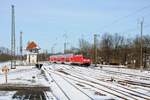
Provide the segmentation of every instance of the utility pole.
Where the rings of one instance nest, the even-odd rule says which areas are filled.
[[[15,15],[14,15],[14,5],[12,5],[12,23],[11,23],[11,55],[12,57],[11,57],[11,70],[13,68],[13,64],[14,64],[14,67],[16,63],[15,61],[15,51],[17,51],[15,49],[16,48],[16,45],[15,45]],[[15,68],[15,67],[14,68]]]
[[[142,73],[143,69],[143,29],[144,17],[140,23],[141,29],[141,42],[140,40],[141,44],[141,49],[140,62],[140,69]]]
[[[58,44],[56,43],[54,43],[51,48],[51,54],[54,54],[55,53],[55,49],[54,51],[56,45]]]
[[[20,49],[21,61],[23,61],[23,50],[22,47],[23,49],[22,38],[22,34],[24,33],[20,32]]]
[[[66,54],[66,42],[64,42],[64,54]]]
[[[12,63],[13,63],[12,59],[13,61],[13,40],[14,42],[13,37],[13,17],[12,18],[11,29],[11,69],[13,65]],[[14,8],[12,4],[12,16],[13,16],[13,8]]]
[[[96,68],[97,65],[97,34],[94,34],[94,62]]]
[[[51,54],[53,54],[53,49],[54,47],[52,45],[51,50]]]
[[[66,54],[67,41],[67,35],[65,34],[63,35],[64,39],[64,54]]]

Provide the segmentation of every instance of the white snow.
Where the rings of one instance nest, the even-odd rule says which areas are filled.
[[[12,85],[16,84],[19,85],[17,84],[27,85],[25,86],[29,85],[33,85],[48,86],[50,87],[50,84],[46,81],[44,76],[40,73],[42,72],[36,68],[34,67],[36,66],[16,66],[16,69],[10,69],[9,68],[8,77],[8,84],[14,84]],[[11,100],[13,95],[17,92],[15,91],[0,91],[0,100]],[[5,84],[5,79],[4,74],[1,70],[0,72],[0,84]],[[5,63],[0,65],[2,65],[2,66],[7,64]],[[51,98],[54,98],[54,96],[51,96]],[[49,94],[51,93],[46,93]],[[10,66],[8,67],[10,68]],[[34,77],[36,78],[33,78]]]
[[[91,84],[94,86],[103,90],[105,90],[108,92],[113,93],[119,96],[123,97],[127,99],[139,99],[150,98],[150,89],[147,87],[138,86],[134,85],[122,85],[117,83],[117,81],[128,79],[133,81],[138,82],[150,83],[150,80],[144,80],[144,81],[139,78],[140,79],[136,79],[134,78],[135,76],[121,74],[115,73],[107,73],[103,71],[102,71],[98,68],[88,68],[69,65],[55,64],[51,64],[53,65],[45,66],[46,67],[48,71],[50,68],[50,70],[60,74],[65,77],[68,77],[68,80],[71,81],[69,78],[76,79],[76,81],[72,81],[71,83],[75,84],[76,86],[77,81],[81,81],[77,83],[79,83],[82,85],[86,86],[87,87],[81,88],[80,86],[80,88],[92,97],[96,99],[97,98],[104,98],[102,99],[110,98],[108,99],[113,98],[117,99],[118,97],[115,96],[111,94],[105,92],[105,91],[101,91],[92,87],[87,86],[86,85],[81,83],[82,82],[89,84]],[[138,71],[140,70],[125,69],[119,68],[120,69],[119,71],[118,68],[108,68],[103,68],[111,71],[115,71],[119,72],[123,71],[126,73],[132,74],[135,75],[139,75],[139,77],[144,75],[145,73]],[[102,96],[92,95],[95,91],[99,91],[104,94],[107,96]],[[111,79],[111,77],[115,77],[113,78],[116,79],[116,82],[114,82],[106,81]],[[61,83],[65,83],[64,80],[58,80],[61,79],[55,76],[55,79],[59,79],[57,80]],[[70,74],[71,75],[65,75],[59,72],[60,71],[64,71]],[[97,84],[91,83],[90,81],[96,82]],[[68,84],[65,88],[65,89],[69,88]],[[135,74],[134,73],[134,72],[140,72]],[[98,84],[102,84],[102,86],[98,85]],[[77,77],[81,79],[74,78]],[[108,87],[110,88],[105,88]],[[109,90],[112,89],[114,90]],[[118,69],[116,70],[114,69]],[[71,97],[73,97],[72,95]],[[73,76],[75,77],[72,77]]]
[[[51,88],[51,91],[49,91],[45,92],[45,93],[47,100],[68,100],[68,98],[72,100],[90,100],[91,98],[95,100],[115,99],[119,100],[124,99],[128,99],[132,100],[136,99],[140,100],[145,99],[150,99],[150,88],[138,85],[129,84],[123,83],[125,84],[120,84],[119,81],[130,80],[130,81],[139,82],[150,84],[150,73],[149,71],[145,71],[141,72],[140,70],[129,69],[125,68],[120,68],[120,66],[110,67],[109,66],[109,65],[103,67],[102,69],[99,67],[94,68],[90,67],[82,67],[70,65],[56,64],[50,64],[47,62],[42,63],[44,64],[42,68],[43,72],[43,74],[41,74],[41,70],[39,70],[33,66],[16,66],[16,69],[11,69],[9,70],[8,75],[8,83],[11,84],[17,84],[36,85],[40,85],[47,86]],[[15,91],[0,91],[0,100],[8,100],[12,99],[12,96],[17,92]],[[0,71],[0,79],[0,84],[5,84],[4,72]],[[4,63],[0,63],[0,66],[8,65],[10,69],[10,63],[11,62],[6,62]],[[112,82],[111,79],[115,79]],[[0,67],[0,69],[1,71],[2,67]],[[143,76],[147,76],[147,78],[145,77]]]

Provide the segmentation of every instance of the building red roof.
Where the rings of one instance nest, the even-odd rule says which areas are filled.
[[[29,43],[28,44],[26,48],[26,50],[37,49],[38,49],[38,48],[37,44],[33,41]]]

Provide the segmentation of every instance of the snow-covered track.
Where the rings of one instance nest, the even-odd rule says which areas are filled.
[[[48,76],[45,76],[47,81],[50,81],[47,77],[50,77],[53,82],[55,82],[56,86],[58,87],[61,92],[65,97],[67,100],[71,100],[67,95],[66,93],[57,82],[52,76],[46,69],[47,68],[43,68],[43,71],[47,73]],[[54,91],[51,91],[53,96],[57,99],[55,100],[59,100],[57,96],[52,92]],[[48,83],[51,84],[50,82]]]
[[[47,100],[59,100],[55,94],[52,93],[54,92],[47,92],[49,93],[45,92],[44,91],[44,95],[46,99]]]
[[[94,88],[99,89],[103,91],[111,94],[123,99],[125,99],[125,98],[114,94],[114,93],[109,92],[102,89],[98,88],[93,85],[94,83],[93,81],[91,85],[91,82],[88,81],[78,77],[74,76],[71,75],[71,77],[63,76],[64,77],[65,77],[71,80],[78,82],[82,84],[88,85],[92,87],[96,87]],[[54,74],[62,75],[62,74],[58,72],[53,72],[53,71],[50,73],[56,73]]]
[[[85,100],[95,100],[83,91],[81,90],[76,86],[68,80],[61,75],[54,73],[51,72],[51,71],[44,68],[44,69],[48,74],[49,72],[49,75],[51,78],[56,84],[66,97],[68,100],[73,100],[70,98],[72,98],[68,93],[70,92],[64,92],[66,91],[64,87],[63,89],[60,83],[61,82],[59,82],[53,77],[56,76],[54,77],[59,77],[68,83],[68,85],[70,85],[72,90],[72,88],[74,88],[77,90],[75,91],[79,93],[77,94],[83,95],[81,96],[85,98]],[[77,95],[76,94],[76,96],[77,96]],[[80,96],[79,95],[79,97],[80,97]]]
[[[72,100],[71,99],[67,94],[61,87],[56,80],[52,77],[50,73],[49,74],[49,75],[54,82],[55,82],[58,87],[66,97],[68,100]]]
[[[92,100],[94,100],[94,99],[84,92],[76,86],[66,79],[61,75],[61,77],[71,85],[84,94]]]
[[[92,69],[103,71],[106,72],[110,74],[115,74],[126,75],[134,77],[137,77],[144,80],[150,80],[150,77],[148,76],[135,74],[131,73],[128,73],[121,71],[122,72],[118,71],[110,70],[102,68],[99,68],[91,66],[87,68]],[[83,68],[83,66],[75,66],[73,67]],[[117,69],[115,70],[117,70],[121,69],[119,68]],[[72,66],[71,64],[70,66]],[[64,67],[65,67],[65,66],[64,65]]]
[[[119,83],[124,84],[129,84],[139,86],[150,88],[150,83],[146,83],[142,81],[140,79],[145,79],[144,78],[144,76],[140,75],[129,74],[130,76],[133,75],[132,77],[128,77],[127,75],[126,77],[124,76],[125,72],[122,76],[121,72],[119,72],[120,76],[121,77],[116,77],[116,76],[112,78],[119,80],[118,81]],[[107,78],[111,78],[112,76],[110,75],[116,75],[116,73],[114,73],[119,71],[113,71],[113,74],[111,70],[109,74],[108,70],[107,72],[109,75],[110,76],[106,75],[108,76],[101,74],[99,75],[102,76],[103,76]],[[137,78],[133,78],[134,76],[139,77],[141,78],[139,79],[140,80],[140,81],[136,81],[135,79]],[[72,69],[66,68],[67,70],[71,70]],[[84,70],[88,71],[85,67]],[[82,67],[77,67],[80,68],[84,68]],[[79,73],[78,71],[74,70],[75,71]],[[146,78],[150,78],[150,77],[146,77]],[[125,74],[128,75],[128,73]],[[148,79],[145,80],[148,81]],[[102,71],[104,70],[99,70]],[[150,79],[149,80],[150,82]]]
[[[89,82],[93,83],[91,84],[100,85],[110,90],[115,91],[115,92],[120,94],[121,95],[125,95],[121,98],[123,99],[125,96],[125,98],[129,97],[133,99],[150,99],[149,95],[147,95],[145,94],[134,90],[126,87],[125,86],[117,85],[118,86],[113,85],[113,88],[110,84],[110,86],[105,85],[105,82],[97,82],[100,81],[95,79],[95,78],[88,76],[84,75],[83,73],[77,72],[73,70],[73,71],[68,72],[68,71],[65,73],[69,73],[69,76],[75,77],[71,79],[76,79],[76,78],[80,79],[80,83],[82,79],[83,82],[83,80],[89,83]],[[67,69],[66,67],[65,69]],[[120,97],[119,95],[118,97]]]
[[[130,99],[134,99],[136,98],[128,97],[128,95],[124,95],[123,93],[119,93],[119,96],[118,93],[120,91],[114,90],[113,90],[106,86],[102,88],[104,89],[101,88],[101,85],[99,88],[98,84],[92,81],[87,80],[76,76],[72,76],[71,74],[71,77],[69,77],[64,74],[65,75],[61,74],[63,73],[57,72],[52,71],[48,70],[52,73],[54,73],[59,75],[63,75],[63,77],[65,77],[71,80],[73,80],[82,84],[88,85],[97,89],[103,91],[107,93],[115,96],[122,99],[126,99],[126,98]]]
[[[118,78],[122,80],[118,82],[121,82],[119,83],[128,84],[135,85],[145,87],[150,88],[150,83],[146,83],[142,81],[137,81],[133,79],[136,79],[148,81],[150,81],[150,77],[141,75],[138,75],[127,73],[115,71],[113,71],[101,69],[100,71],[104,71],[108,73],[108,74],[117,75],[115,74],[120,74],[120,76],[123,75],[121,76],[126,75],[127,75],[125,80],[125,77],[124,79],[120,77]],[[131,80],[132,79],[134,80]]]
[[[139,97],[142,99],[142,98],[147,99],[149,99],[149,97],[146,97],[148,96],[144,94],[136,91],[134,91],[130,89],[119,86],[115,87],[116,88],[109,86],[105,85],[105,83],[103,83],[103,84],[98,82],[92,81],[84,77],[85,80],[90,82],[94,84],[100,85],[111,90],[119,93],[125,96],[126,98],[127,96],[133,98],[133,99],[137,99],[136,98]],[[72,75],[70,75],[79,79],[83,79],[82,80],[84,79],[80,77],[82,76]],[[90,78],[92,77],[87,76]],[[81,75],[82,75],[82,74],[81,73]],[[118,88],[119,87],[121,88]],[[141,97],[141,95],[142,95],[142,96]],[[135,97],[135,98],[134,98],[134,97]]]
[[[148,96],[148,95],[134,90],[126,87],[119,84],[113,84],[116,85],[118,87],[122,88],[131,92],[133,92],[128,94],[136,95],[135,96],[137,95],[135,94],[134,93],[140,94],[138,95],[137,96],[141,95],[149,97]],[[79,76],[83,76],[83,75],[92,79],[99,80],[99,79],[94,78],[96,77],[88,76],[86,75],[77,71],[76,72],[76,73],[72,73],[76,71],[74,70],[70,72],[73,74],[76,74],[77,73],[81,75]],[[133,82],[134,85],[134,81],[130,81]],[[139,85],[142,86],[144,85]],[[102,81],[101,79],[100,81]],[[78,75],[76,75],[76,76],[77,76]],[[136,85],[136,82],[135,83]],[[138,82],[137,81],[137,83],[138,83]],[[145,82],[145,84],[146,84],[146,83]],[[121,88],[121,90],[122,90],[122,89]],[[140,96],[140,97],[141,97],[142,96]],[[143,96],[143,98],[144,98],[144,97]],[[148,99],[149,99],[149,98],[148,97]]]
[[[85,100],[95,100],[83,91],[78,88],[78,87],[73,84],[68,80],[61,75],[59,75],[54,72],[53,73],[50,71],[45,69],[45,72],[46,70],[49,74],[49,75],[51,78],[56,84],[66,97],[68,100],[72,100],[71,96],[67,93],[69,92],[65,92],[65,89],[61,87],[60,83],[58,82],[57,81],[54,77],[54,76],[57,77],[55,76],[59,77],[67,82],[71,87],[76,89],[77,90],[78,94],[82,94],[82,98],[84,94]],[[78,91],[79,91],[80,92],[78,92]]]
[[[115,73],[122,75],[126,75],[134,77],[139,77],[141,79],[150,80],[150,77],[146,76],[133,74],[129,73],[122,72],[109,70],[103,69],[97,69],[99,70],[107,72],[111,74],[117,74]]]

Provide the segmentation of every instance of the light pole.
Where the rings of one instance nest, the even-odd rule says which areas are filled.
[[[20,49],[21,61],[23,61],[23,49],[21,48],[23,48],[22,44],[23,46],[22,41],[22,34],[24,33],[20,32]]]
[[[66,54],[67,42],[67,35],[65,34],[63,35],[64,39],[64,54]]]
[[[99,35],[95,34],[94,35],[94,60],[95,68],[97,65],[97,36]]]
[[[52,54],[56,53],[54,51],[54,49],[57,44],[55,43],[54,43],[51,48],[51,54]]]
[[[12,7],[12,17],[11,30],[11,69],[15,68],[14,66],[13,68],[13,63],[15,67],[16,62],[15,61],[15,55],[16,49],[16,45],[15,40],[16,42],[15,37],[15,14],[14,5],[10,6]]]
[[[140,62],[140,70],[143,71],[143,28],[144,18],[143,18],[140,24],[141,26],[141,42],[140,40],[141,44],[141,49]]]

